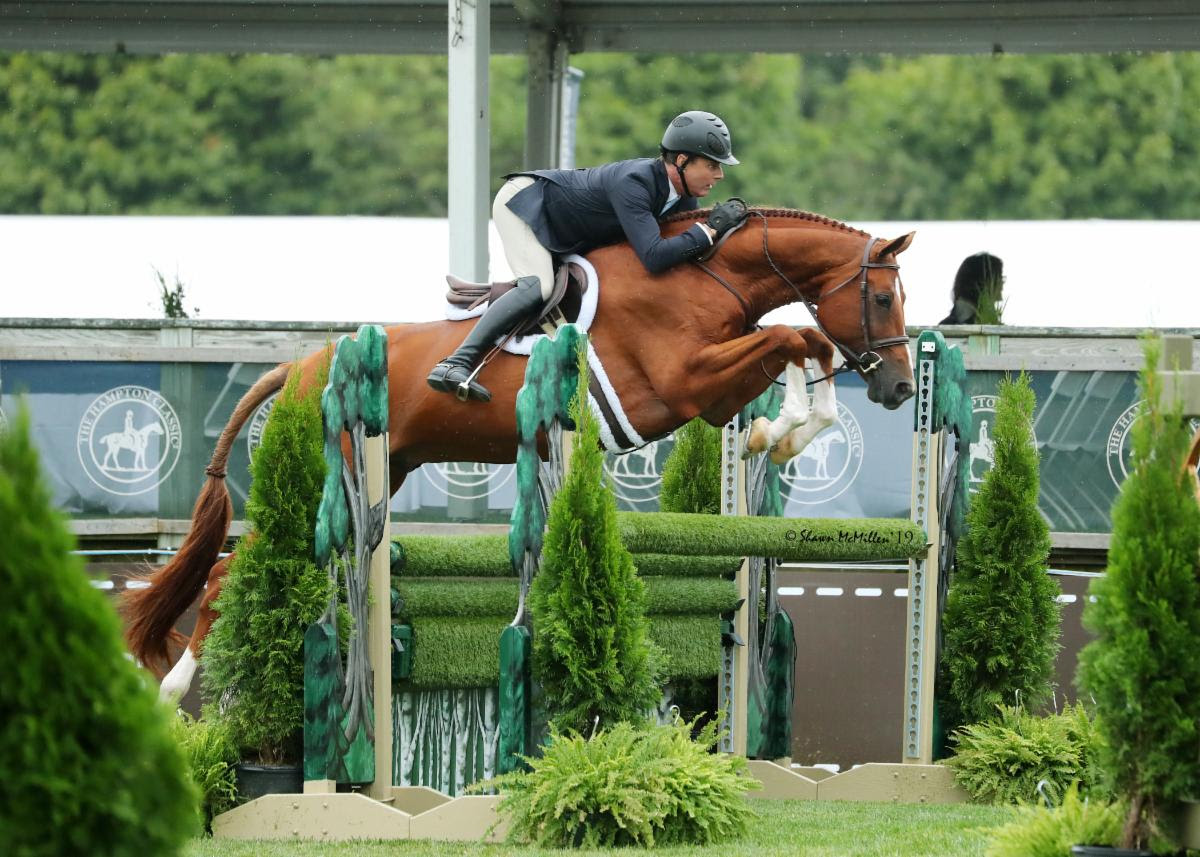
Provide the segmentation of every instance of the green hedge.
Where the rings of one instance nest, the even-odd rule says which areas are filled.
[[[426,618],[439,617],[507,617],[506,622],[515,616],[520,598],[517,578],[472,580],[458,578],[405,580],[393,577],[392,584],[400,596],[399,617],[406,621],[414,617]]]
[[[413,619],[414,637],[413,671],[410,679],[399,683],[405,689],[461,688],[495,686],[499,680],[499,637],[512,616],[498,617],[421,617]],[[670,680],[714,677],[720,670],[720,618],[716,615],[662,615],[649,615],[651,637],[667,654],[666,674]]]
[[[643,578],[663,576],[680,577],[710,577],[733,576],[743,562],[743,558],[739,556],[682,556],[669,554],[646,553],[642,554],[634,553],[633,560],[638,572]]]
[[[405,689],[466,688],[496,686],[499,680],[499,641],[502,631],[511,622],[512,616],[502,617],[445,617],[417,618],[413,620],[413,666],[411,678],[399,684]]]
[[[402,536],[393,538],[393,543],[400,549],[393,552],[392,574],[407,577],[513,577],[514,573],[509,558],[508,535],[484,535],[480,536]]]
[[[648,578],[644,582],[646,593],[646,613],[652,617],[667,614],[698,615],[713,617],[735,609],[737,598],[735,581],[709,578],[661,578]]]
[[[513,617],[517,611],[519,593],[516,579],[492,580],[467,580],[459,579],[392,580],[400,597],[399,616],[405,622],[417,617],[424,619],[436,617]],[[699,614],[712,616],[734,609],[737,598],[734,581],[708,578],[678,578],[660,577],[645,580],[648,614]]]
[[[653,615],[649,617],[651,639],[664,650],[667,656],[665,675],[670,680],[710,678],[719,674],[721,664],[720,619],[716,616]]]
[[[735,570],[742,556],[766,556],[788,561],[846,561],[920,558],[925,552],[926,537],[920,526],[903,519],[804,519],[732,517],[681,513],[648,513],[618,512],[621,537],[643,576],[717,575]],[[397,549],[391,572],[407,577],[513,577],[508,558],[507,535],[475,536],[401,536],[394,539]]]
[[[670,513],[625,513],[617,515],[623,542],[633,554],[653,552],[695,556],[763,556],[788,561],[856,561],[917,558],[926,555],[926,537],[922,529],[910,521],[899,519],[791,519]]]

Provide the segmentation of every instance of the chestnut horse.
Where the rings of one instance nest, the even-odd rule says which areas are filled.
[[[755,421],[747,443],[747,454],[770,451],[777,462],[794,455],[836,417],[831,381],[817,382],[810,410],[803,368],[808,357],[829,376],[835,346],[866,381],[869,400],[896,409],[914,393],[914,378],[905,334],[902,291],[895,256],[910,245],[912,233],[888,242],[819,215],[789,210],[752,209],[743,227],[729,234],[710,259],[649,276],[627,243],[600,248],[587,255],[602,285],[589,339],[632,429],[643,439],[659,438],[698,416],[720,427],[784,372],[787,384],[779,419]],[[494,396],[489,403],[464,403],[429,388],[424,379],[430,367],[456,347],[469,329],[467,321],[401,324],[388,328],[390,464],[393,494],[410,472],[424,463],[450,461],[513,462],[516,448],[515,396],[523,381],[525,358],[500,352],[481,374]],[[213,565],[227,537],[232,511],[224,479],[227,457],[238,431],[262,401],[281,388],[291,367],[302,372],[301,386],[313,383],[323,351],[268,372],[243,396],[217,442],[188,535],[174,558],[148,578],[150,585],[126,596],[127,639],[133,655],[159,675],[169,662],[168,641],[183,642],[172,626],[208,584],[196,630],[177,666],[162,684],[165,696],[181,693],[190,683],[203,638],[215,614],[211,608],[229,559]],[[755,322],[771,310],[802,300],[813,312],[821,331],[776,324],[758,329]],[[663,222],[664,235],[679,234],[707,212],[677,214]]]

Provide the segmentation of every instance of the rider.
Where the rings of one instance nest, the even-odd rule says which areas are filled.
[[[677,236],[663,238],[657,220],[667,214],[698,209],[698,198],[705,197],[724,176],[723,165],[739,164],[732,153],[730,133],[720,118],[706,111],[686,111],[670,122],[662,138],[660,157],[626,160],[579,170],[539,170],[508,174],[493,203],[493,219],[510,267],[517,278],[515,287],[492,302],[459,348],[435,366],[426,380],[433,389],[452,393],[469,381],[469,398],[487,402],[491,393],[469,375],[491,347],[540,308],[553,288],[554,259],[627,239],[651,275],[704,254],[719,237],[745,218],[745,207],[738,202],[715,206],[706,223],[698,222]]]

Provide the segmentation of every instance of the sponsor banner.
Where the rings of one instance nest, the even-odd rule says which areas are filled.
[[[251,364],[173,364],[29,361],[0,361],[0,426],[14,415],[20,398],[30,408],[34,437],[56,504],[72,516],[188,518],[217,438],[239,399],[268,366]],[[1041,458],[1040,507],[1052,530],[1068,532],[1109,532],[1111,505],[1128,470],[1130,438],[1139,405],[1135,372],[1040,372],[1030,373],[1037,402],[1032,429]],[[861,380],[843,377],[837,383],[837,422],[780,471],[786,514],[792,517],[905,517],[909,512],[912,441],[912,404],[890,412],[867,401]],[[424,466],[410,476],[391,502],[398,519],[506,523],[516,491],[513,465],[448,463]],[[606,473],[623,510],[656,511],[663,467],[675,441],[669,436],[627,455],[606,457]],[[970,490],[978,491],[992,466],[998,372],[970,372],[967,383],[974,417],[969,442]],[[255,411],[232,449],[227,481],[239,516],[250,485],[249,462],[275,402],[271,398]]]

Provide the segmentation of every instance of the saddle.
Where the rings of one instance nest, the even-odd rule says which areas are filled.
[[[587,277],[582,267],[572,262],[557,266],[551,295],[543,304],[536,317],[517,329],[514,335],[519,336],[544,333],[543,320],[551,319],[550,327],[577,321],[587,287]],[[515,286],[515,281],[484,283],[472,283],[448,274],[446,278],[449,288],[445,297],[451,305],[466,311],[474,310],[483,303],[494,300]]]

